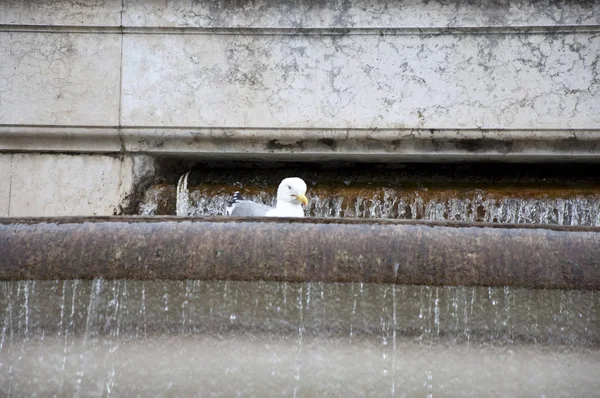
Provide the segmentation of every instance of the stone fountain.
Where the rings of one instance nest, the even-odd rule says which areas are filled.
[[[421,397],[524,396],[597,396],[600,389],[600,183],[598,169],[600,150],[600,7],[597,0],[500,1],[268,0],[215,1],[211,0],[13,0],[0,2],[0,397],[350,396]],[[292,175],[301,176],[310,186],[306,220],[225,218],[224,207],[236,189],[250,199],[270,204],[279,179]]]

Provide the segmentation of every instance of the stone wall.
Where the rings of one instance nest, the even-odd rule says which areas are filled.
[[[3,173],[0,177],[0,217],[53,216],[71,216],[76,215],[95,216],[120,214],[127,205],[135,192],[135,185],[152,174],[152,161],[142,157],[126,157],[122,158],[102,155],[77,155],[55,154],[16,153],[14,154],[0,154],[0,169]]]
[[[486,159],[505,160],[597,160],[600,147],[600,2],[582,0],[396,1],[374,0],[317,1],[229,0],[88,0],[7,0],[0,4],[0,151],[14,155],[0,155],[0,215],[13,173],[44,167],[57,167],[51,173],[71,173],[68,181],[78,181],[75,197],[88,193],[86,172],[108,176],[103,186],[112,186],[114,196],[121,171],[136,155],[179,156],[214,159],[342,159],[404,161]],[[51,159],[52,153],[86,153],[85,173],[61,164],[66,157]],[[23,213],[11,204],[10,214],[67,214],[43,206]],[[111,214],[120,204],[106,198],[106,206],[100,204],[96,214]],[[67,206],[85,214],[93,214],[92,209]]]

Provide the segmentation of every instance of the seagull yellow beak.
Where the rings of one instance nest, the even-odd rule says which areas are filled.
[[[306,205],[308,204],[308,200],[306,196],[304,195],[296,195],[296,199],[303,204]]]

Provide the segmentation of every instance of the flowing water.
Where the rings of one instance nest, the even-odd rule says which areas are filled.
[[[401,286],[377,284],[271,283],[263,282],[195,281],[71,280],[0,282],[0,396],[148,397],[209,396],[325,396],[440,397],[505,396],[517,397],[598,396],[600,387],[600,294],[592,291],[533,290],[510,288]],[[149,188],[139,206],[139,215],[222,215],[234,191],[239,189],[246,198],[272,205],[278,180],[287,175],[301,175],[309,184],[307,215],[315,217],[346,217],[468,221],[475,222],[600,226],[600,182],[593,172],[571,181],[557,170],[536,172],[535,178],[491,178],[418,175],[409,171],[339,173],[326,177],[294,170],[250,172],[235,169],[227,174],[221,170],[185,173],[176,181]]]
[[[443,220],[500,223],[574,225],[582,226],[600,226],[600,194],[592,193],[570,193],[565,197],[551,197],[543,192],[535,196],[501,196],[496,192],[483,189],[461,190],[438,190],[423,188],[416,190],[377,189],[336,192],[329,192],[325,189],[315,189],[310,192],[306,215],[313,217],[341,217],[428,220],[442,221]],[[223,215],[232,195],[214,196],[214,191],[209,187],[196,187],[190,191],[180,191],[177,196],[176,214],[184,216]],[[262,191],[246,194],[244,198],[273,206],[276,202],[273,193]],[[158,207],[144,203],[145,209]],[[151,211],[141,212],[146,215],[157,214]]]
[[[394,175],[376,182],[368,181],[369,175],[360,179],[342,179],[333,183],[330,178],[307,178],[309,203],[305,211],[308,217],[346,217],[478,222],[588,226],[600,226],[600,184],[596,181],[542,180],[515,180],[499,181],[481,180],[473,181],[463,176],[455,181],[440,177],[424,179],[417,181],[404,175],[400,177]],[[194,173],[187,172],[181,176],[176,184],[153,186],[147,192],[139,207],[139,215],[172,214],[184,216],[223,215],[235,190],[240,190],[244,198],[273,206],[275,202],[275,193],[278,180],[268,175],[258,175],[230,177],[231,184],[224,184],[211,174]]]
[[[355,284],[237,282],[96,280],[92,281],[33,281],[0,283],[0,318],[2,322],[0,378],[1,396],[321,396],[328,394],[339,396],[545,396],[592,396],[598,392],[600,368],[600,295],[589,291],[551,291],[504,288],[425,287]]]

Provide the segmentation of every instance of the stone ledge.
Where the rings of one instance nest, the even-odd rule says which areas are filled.
[[[0,126],[0,152],[67,152],[90,153],[113,153],[120,152],[121,147],[118,129],[108,127],[72,127],[50,126]]]
[[[309,218],[302,219],[282,218],[207,217],[197,218],[167,217],[157,218],[121,217],[122,218],[0,219],[0,280],[123,279],[184,279],[295,282],[381,283],[411,285],[454,286],[508,286],[550,289],[600,290],[600,268],[597,263],[600,252],[600,228],[586,227],[497,225],[481,223],[429,222],[422,221]],[[62,250],[49,251],[48,247],[58,247]]]
[[[344,160],[393,162],[400,161],[495,160],[514,161],[600,161],[600,129],[543,130],[463,129],[333,129],[226,128],[181,127],[183,128],[72,126],[0,126],[0,152],[100,153],[146,154],[158,156],[182,156],[202,159],[237,160]]]
[[[555,34],[578,33],[600,33],[600,25],[596,24],[582,25],[551,25],[471,26],[373,26],[333,27],[324,26],[298,27],[251,26],[235,27],[143,26],[114,26],[38,25],[22,25],[0,24],[0,32],[70,33],[77,34],[186,34],[196,35],[213,34],[224,35],[316,35],[320,36],[339,35],[374,35],[378,36],[387,35],[444,35],[479,34]]]

